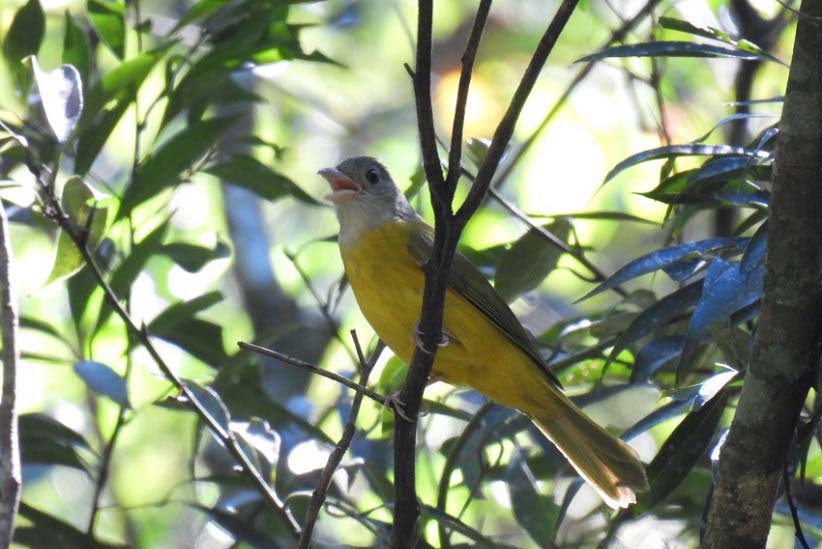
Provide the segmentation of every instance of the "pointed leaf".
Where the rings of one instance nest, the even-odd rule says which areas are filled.
[[[190,380],[184,380],[186,385],[193,396],[198,402],[209,414],[224,431],[228,433],[230,429],[230,425],[231,417],[227,408],[218,394],[211,388],[207,386],[202,386]]]
[[[745,148],[726,145],[709,145],[692,143],[690,144],[672,145],[651,149],[634,154],[617,164],[606,176],[603,184],[607,183],[623,170],[643,162],[652,160],[676,158],[682,156],[710,156],[714,157],[725,156],[740,156],[748,158],[760,158],[765,159],[769,157],[769,153],[762,151],[756,152]]]
[[[745,49],[681,41],[658,41],[652,42],[611,47],[586,56],[576,61],[578,63],[592,62],[607,58],[624,57],[677,57],[700,58],[734,58],[742,60],[759,61],[766,61],[784,63],[769,55]]]
[[[148,326],[149,333],[169,333],[178,328],[180,322],[192,317],[199,312],[204,310],[223,300],[223,295],[218,291],[213,291],[188,301],[175,303],[170,306],[154,318]]]
[[[102,42],[119,58],[123,60],[125,47],[125,24],[124,20],[125,4],[124,0],[87,0],[88,16]]]
[[[214,248],[210,248],[193,244],[178,242],[170,243],[163,246],[159,251],[159,253],[166,255],[185,270],[192,273],[200,270],[209,262],[216,259],[225,258],[231,256],[231,250],[227,244],[222,241],[218,241]]]
[[[669,266],[693,254],[699,254],[725,247],[737,247],[741,244],[739,239],[722,237],[690,242],[660,249],[640,257],[630,262],[621,268],[605,281],[577,301],[582,301],[604,291],[641,276]]]
[[[188,169],[210,149],[215,146],[219,138],[237,120],[237,116],[224,116],[201,121],[185,128],[173,136],[144,161],[138,170],[136,179],[127,188],[123,196],[118,216],[122,217],[128,215],[140,203],[154,196],[159,192],[180,182],[183,174]]]
[[[44,35],[45,27],[45,18],[43,10],[38,0],[29,0],[16,13],[4,38],[2,46],[4,56],[14,71],[21,60],[30,55],[36,55],[38,51]]]
[[[216,369],[228,363],[230,359],[224,348],[223,339],[223,329],[221,325],[194,317],[177,319],[174,329],[166,329],[162,327],[150,332],[154,336],[160,337],[180,347],[193,356]]]
[[[632,369],[631,379],[631,383],[637,383],[647,381],[657,371],[662,367],[671,362],[681,353],[684,343],[684,336],[661,336],[650,341],[643,346],[636,355]]]
[[[536,489],[536,482],[527,465],[522,459],[519,453],[515,453],[505,470],[505,478],[514,512],[517,521],[540,547],[550,547],[553,536],[559,509],[550,497],[540,494]]]
[[[75,67],[79,73],[81,82],[87,83],[91,68],[92,52],[88,37],[85,31],[74,19],[68,10],[66,10],[64,23],[65,27],[62,58],[62,63],[71,65]]]
[[[272,201],[287,195],[310,205],[320,205],[321,203],[304,191],[288,178],[272,169],[255,158],[247,155],[234,155],[226,160],[211,166],[204,170],[205,172],[247,189],[253,192],[262,198]]]
[[[74,371],[86,384],[90,390],[97,394],[105,396],[121,406],[127,409],[131,408],[128,398],[128,394],[125,379],[119,374],[113,370],[108,366],[98,362],[90,361],[80,361],[74,365]]]
[[[544,238],[538,231],[531,229],[519,239],[502,255],[496,271],[495,282],[495,287],[502,297],[509,302],[514,300],[518,296],[537,287],[555,268],[563,252],[553,243]],[[566,219],[559,219],[544,227],[564,242],[567,242],[572,229],[571,223]]]

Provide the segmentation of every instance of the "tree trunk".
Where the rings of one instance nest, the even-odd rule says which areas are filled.
[[[711,503],[703,544],[707,547],[765,547],[783,467],[802,405],[815,376],[822,330],[822,274],[820,243],[822,232],[822,25],[810,18],[800,15],[777,145],[770,210],[763,302],[751,360],[728,438],[721,450],[717,482]],[[822,17],[822,1],[802,0],[801,13],[814,18]]]

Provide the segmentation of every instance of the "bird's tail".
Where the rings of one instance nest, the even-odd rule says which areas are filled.
[[[636,502],[636,493],[648,490],[646,473],[634,450],[625,443],[595,423],[569,401],[564,399],[561,411],[546,417],[532,416],[531,419],[540,430],[562,453],[576,470],[612,508],[624,508]]]

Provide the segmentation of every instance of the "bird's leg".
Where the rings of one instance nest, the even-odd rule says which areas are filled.
[[[412,338],[416,347],[420,348],[424,352],[427,354],[432,354],[433,351],[427,349],[424,344],[421,338],[422,334],[421,330],[419,328],[419,322],[416,322],[413,329]],[[448,345],[450,341],[449,335],[443,330],[440,341],[437,344],[438,347],[444,347]]]
[[[404,412],[405,403],[400,399],[400,391],[397,391],[385,396],[383,404],[385,407],[390,409],[395,413],[407,421],[412,422],[412,421]],[[430,376],[426,382],[426,388],[432,384],[444,379],[444,377],[440,374],[434,374]],[[420,415],[424,415],[428,413],[427,407],[423,402],[423,409]]]

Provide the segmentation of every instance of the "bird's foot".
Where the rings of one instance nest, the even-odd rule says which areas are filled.
[[[422,340],[422,333],[419,327],[418,321],[414,326],[412,337],[415,346],[419,348],[427,354],[431,354],[434,352],[428,349],[425,345]],[[448,345],[451,339],[443,332],[440,340],[437,344],[437,347],[444,347]]]
[[[410,423],[414,422],[411,418],[406,415],[404,411],[405,404],[400,397],[400,392],[396,392],[385,396],[383,401],[384,406],[392,411],[396,415],[398,415]]]

